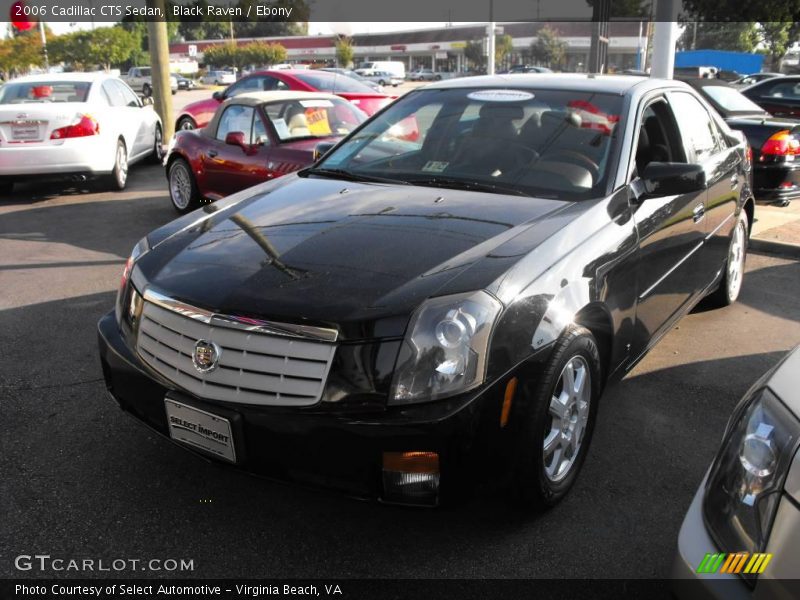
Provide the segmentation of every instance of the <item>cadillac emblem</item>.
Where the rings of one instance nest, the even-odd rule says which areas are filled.
[[[198,340],[195,345],[192,360],[194,367],[201,373],[208,373],[213,371],[217,368],[219,359],[221,354],[221,349],[216,343],[205,340]]]

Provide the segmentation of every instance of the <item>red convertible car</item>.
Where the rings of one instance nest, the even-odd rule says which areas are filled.
[[[176,130],[195,129],[205,127],[221,103],[226,100],[244,93],[267,91],[278,91],[287,90],[331,93],[346,99],[357,106],[369,116],[393,101],[395,97],[376,92],[364,84],[349,77],[335,73],[316,70],[275,70],[255,72],[242,78],[222,91],[215,92],[211,98],[189,104],[183,108],[176,121]]]
[[[237,96],[222,103],[206,127],[195,131],[178,131],[170,144],[165,161],[170,197],[174,208],[182,214],[197,207],[203,199],[213,200],[300,169],[314,163],[314,150],[320,142],[334,142],[354,129],[366,119],[366,115],[350,103],[335,95],[309,92],[258,92]]]

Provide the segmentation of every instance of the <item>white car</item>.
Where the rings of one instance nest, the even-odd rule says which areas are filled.
[[[234,73],[230,71],[218,71],[210,71],[200,79],[201,83],[208,85],[228,85],[236,82],[236,77]]]
[[[111,75],[94,73],[37,74],[12,80],[0,88],[0,194],[8,194],[16,181],[50,175],[65,178],[104,177],[111,189],[124,190],[130,165],[149,156],[160,161],[163,155],[163,131],[160,119],[150,104],[144,102],[120,79]]]
[[[377,84],[380,86],[391,86],[396,87],[404,81],[400,78],[387,71],[383,71],[367,69],[359,69],[354,72],[362,78]]]

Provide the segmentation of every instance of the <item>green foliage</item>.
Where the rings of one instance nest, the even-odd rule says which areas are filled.
[[[513,52],[513,39],[510,35],[504,34],[502,35],[496,35],[495,40],[495,64],[501,63],[505,57]]]
[[[354,52],[352,45],[352,41],[349,37],[341,36],[335,41],[335,48],[337,63],[340,67],[349,68],[353,62]]]
[[[470,40],[466,45],[464,50],[465,58],[477,67],[481,67],[485,61],[483,40]]]
[[[229,42],[204,49],[204,62],[211,67],[220,68],[233,66],[239,68],[249,65],[262,66],[284,62],[287,56],[285,47],[277,44],[256,41],[239,47],[234,43]]]
[[[18,33],[13,37],[5,39],[0,39],[0,71],[17,74],[25,72],[32,67],[42,66],[44,62],[40,35],[38,29],[26,32]]]
[[[550,68],[557,69],[561,68],[565,62],[567,45],[564,41],[560,39],[558,30],[554,29],[549,26],[544,26],[538,31],[536,41],[531,44],[530,50],[532,58],[536,63]]]
[[[245,16],[250,8],[250,18],[246,20],[238,19],[233,23],[235,37],[261,37],[303,35],[307,33],[307,22],[310,17],[309,6],[302,0],[278,0],[269,3],[271,7],[292,7],[291,18],[298,22],[272,21],[260,19],[256,16],[256,8],[261,0],[239,0],[239,2],[230,6],[239,6]],[[188,4],[180,3],[190,8],[199,7],[203,17],[193,16],[182,16],[176,24],[178,37],[186,41],[224,39],[230,37],[230,31],[231,25],[229,21],[216,21],[217,17],[208,15],[207,9],[210,4],[208,0],[197,0]]]
[[[610,0],[609,17],[614,18],[622,18],[643,17],[649,15],[650,11],[651,0]],[[594,8],[595,0],[587,0],[587,3]]]
[[[107,70],[115,66],[119,66],[131,60],[140,50],[140,41],[136,34],[120,26],[100,27],[93,30],[77,31],[59,36],[48,42],[48,50],[52,62],[63,62],[75,68],[82,69],[90,69],[99,66]]]
[[[688,22],[678,42],[678,48],[683,50],[700,49],[713,49],[746,52],[753,52],[759,40],[757,29],[755,23],[737,22]]]

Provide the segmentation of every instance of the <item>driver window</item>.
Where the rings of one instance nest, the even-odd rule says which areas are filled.
[[[216,139],[224,141],[228,133],[233,132],[243,132],[247,136],[251,130],[254,113],[253,106],[233,105],[227,108],[221,117],[218,125]]]
[[[670,95],[670,103],[679,124],[684,143],[690,154],[694,154],[694,162],[702,162],[720,150],[716,136],[714,124],[708,112],[696,98],[686,92],[675,92]]]

